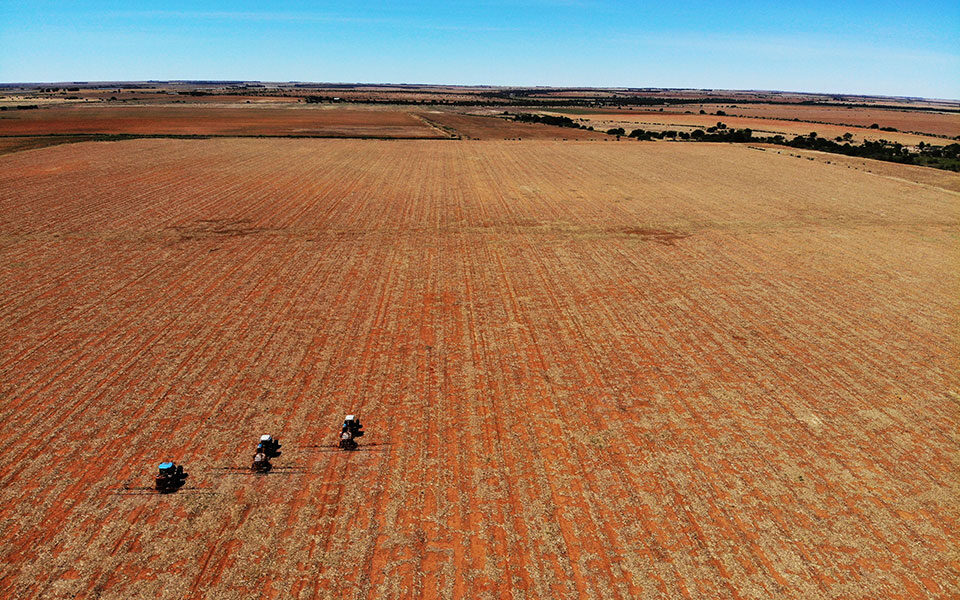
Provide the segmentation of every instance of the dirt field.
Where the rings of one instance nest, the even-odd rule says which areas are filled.
[[[953,192],[960,193],[960,176],[955,172],[915,165],[907,165],[808,150],[797,149],[775,145],[761,144],[752,147],[788,156],[799,157],[823,163],[836,165],[877,175],[886,178],[899,179]]]
[[[957,427],[960,195],[942,188],[739,145],[628,143],[219,139],[69,144],[0,157],[0,597],[26,598],[952,598],[960,585]],[[248,464],[256,437],[267,431],[282,438],[281,472],[256,477],[224,469]],[[186,489],[168,497],[141,492],[162,459],[182,461],[191,475]],[[356,410],[369,430],[356,454],[332,452],[338,419]]]
[[[659,131],[669,129],[690,131],[715,125],[719,120],[731,128],[751,128],[758,135],[774,135],[779,134],[790,137],[809,134],[814,131],[821,137],[832,139],[848,132],[852,134],[854,143],[881,139],[912,145],[922,142],[937,145],[944,145],[951,142],[943,138],[899,132],[888,132],[870,129],[836,125],[752,117],[724,116],[661,112],[604,111],[600,113],[569,110],[538,111],[550,114],[562,114],[604,131],[611,128],[624,127],[628,133],[633,127]]]
[[[537,123],[525,123],[508,120],[492,115],[472,115],[447,111],[421,111],[416,113],[444,129],[456,133],[465,139],[488,140],[520,139],[525,140],[591,140],[609,139],[609,136],[599,132],[560,127]]]
[[[404,111],[331,107],[285,106],[264,107],[251,104],[230,106],[176,105],[153,106],[135,105],[81,105],[50,107],[37,110],[11,111],[0,113],[0,135],[23,135],[91,133],[226,135],[294,135],[336,137],[376,137],[427,138],[446,137],[443,133]]]
[[[0,137],[0,155],[5,154],[67,143],[73,143],[77,141],[88,141],[90,136],[58,136],[56,137]]]
[[[760,117],[778,119],[794,119],[867,127],[874,123],[882,127],[893,127],[901,131],[908,131],[928,133],[953,137],[960,135],[960,114],[943,112],[918,111],[854,108],[849,109],[841,106],[798,105],[738,105],[734,108],[707,105],[703,108],[709,112],[716,112],[718,108],[732,115],[748,117]],[[697,111],[701,106],[693,106]]]

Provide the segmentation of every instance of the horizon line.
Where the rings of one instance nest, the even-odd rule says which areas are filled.
[[[331,81],[239,79],[156,79],[98,80],[22,81],[0,82],[0,87],[56,85],[74,85],[93,86],[111,84],[142,84],[146,83],[175,84],[271,84],[359,86],[400,86],[517,89],[574,90],[679,91],[768,93],[825,96],[850,96],[859,97],[960,102],[960,98],[937,97],[851,92],[808,91],[758,88],[732,88],[669,86],[665,87],[613,85],[609,86],[542,85],[478,84],[448,83]]]

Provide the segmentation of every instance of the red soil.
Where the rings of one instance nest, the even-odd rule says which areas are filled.
[[[957,242],[960,209],[955,192],[739,145],[308,140],[142,140],[66,145],[0,156],[0,598],[510,598],[949,598],[960,584],[957,470]],[[286,444],[278,463],[303,470],[257,478],[221,469],[248,463],[256,437],[268,431]],[[161,459],[182,461],[192,476],[175,496],[124,495],[123,485],[144,486]],[[339,418],[356,410],[370,432],[354,454],[330,452]]]
[[[336,137],[444,137],[441,133],[407,112],[391,110],[373,110],[301,106],[284,107],[187,105],[183,106],[103,105],[62,105],[37,110],[4,112],[0,118],[0,135],[27,135],[81,133],[171,134],[214,135],[310,135]]]

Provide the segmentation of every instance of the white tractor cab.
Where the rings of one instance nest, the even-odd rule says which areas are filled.
[[[355,415],[351,414],[345,417],[343,424],[342,429],[349,431],[352,437],[356,438],[364,436],[363,427],[360,421]]]
[[[341,428],[339,443],[339,448],[346,450],[353,450],[357,449],[357,443],[354,439],[363,436],[362,425],[357,417],[351,414],[346,416]]]
[[[273,458],[280,455],[280,450],[281,445],[277,439],[272,438],[272,436],[268,434],[263,434],[260,438],[257,448],[258,453],[262,452],[269,458]]]

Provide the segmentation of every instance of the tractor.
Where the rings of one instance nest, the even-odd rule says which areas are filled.
[[[258,453],[262,452],[269,458],[277,458],[281,453],[280,449],[282,445],[280,444],[278,439],[272,438],[270,434],[265,434],[260,437],[260,440],[257,449]]]
[[[354,415],[347,415],[344,420],[343,427],[349,430],[353,438],[358,438],[364,436],[363,426],[358,418]]]
[[[185,484],[185,480],[189,475],[185,473],[182,465],[177,465],[173,462],[161,462],[158,468],[158,472],[155,477],[155,488],[158,493],[171,493],[176,491]]]
[[[364,435],[363,427],[358,418],[354,415],[347,415],[342,425],[339,442],[339,448],[350,451],[358,449],[358,445],[355,439]]]
[[[253,459],[253,462],[251,466],[251,470],[256,473],[264,474],[269,472],[272,468],[268,455],[264,452],[258,450]]]

